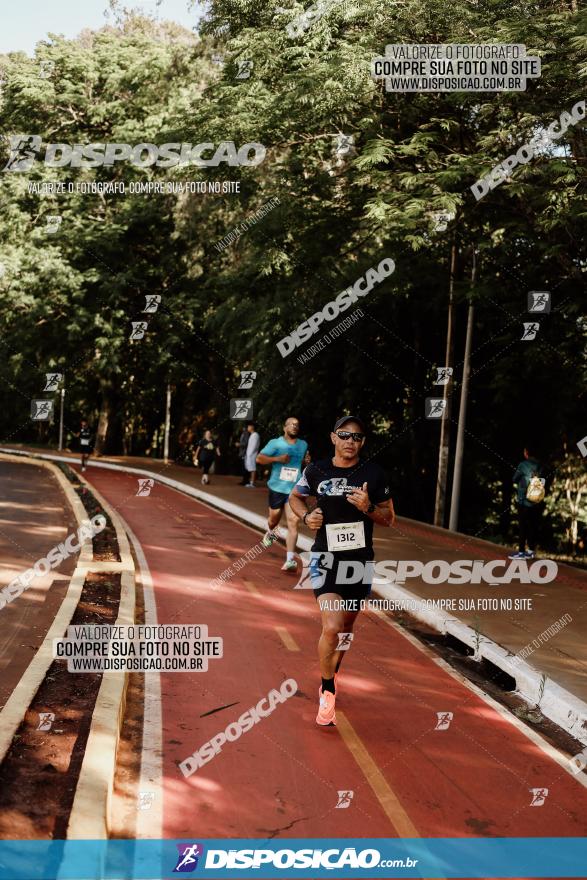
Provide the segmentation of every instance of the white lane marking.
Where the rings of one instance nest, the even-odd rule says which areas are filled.
[[[162,712],[160,674],[156,671],[144,672],[144,710],[140,776],[138,792],[152,792],[154,796],[150,808],[139,810],[139,801],[137,801],[136,839],[148,838],[162,839],[163,806],[162,769]],[[152,577],[143,549],[135,534],[121,517],[125,529],[135,551],[140,571],[140,578],[143,589],[145,625],[155,626],[158,622]]]

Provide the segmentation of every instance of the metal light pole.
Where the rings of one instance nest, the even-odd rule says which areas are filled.
[[[60,411],[59,434],[59,439],[58,450],[62,452],[63,446],[63,440],[64,418],[64,407],[65,387],[64,382],[60,392]]]
[[[470,373],[470,357],[471,353],[474,318],[474,305],[470,297],[468,308],[468,315],[462,380],[454,465],[449,526],[449,530],[456,530],[458,525],[464,444],[467,404]],[[472,259],[471,288],[474,288],[476,277],[476,257],[475,250],[473,247]]]
[[[169,446],[171,399],[171,384],[167,383],[166,404],[165,426],[164,433],[164,462],[167,464],[169,460]]]
[[[440,527],[444,526],[450,443],[450,421],[452,394],[450,390],[452,386],[452,380],[443,386],[443,400],[445,401],[443,415],[441,420],[437,483],[434,518],[434,524]],[[447,324],[447,338],[445,360],[445,367],[449,368],[453,361],[454,339],[454,288],[457,252],[456,243],[454,239],[451,248],[449,286],[449,300]]]

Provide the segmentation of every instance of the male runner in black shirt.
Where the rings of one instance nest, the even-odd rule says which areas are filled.
[[[338,419],[330,436],[334,446],[334,457],[307,466],[288,499],[291,508],[316,534],[311,554],[310,573],[322,615],[322,632],[318,646],[322,683],[319,692],[319,709],[316,720],[319,725],[325,726],[336,723],[335,708],[335,674],[339,668],[343,652],[337,648],[343,633],[351,633],[363,600],[370,594],[374,566],[365,564],[374,560],[372,537],[374,523],[386,526],[394,525],[395,513],[383,469],[376,463],[359,459],[359,454],[365,442],[365,426],[361,420],[352,415]],[[341,566],[343,562],[358,562],[359,579],[346,584],[353,565]],[[317,506],[312,507],[307,504],[310,497],[317,498]],[[319,567],[324,560],[326,568]]]

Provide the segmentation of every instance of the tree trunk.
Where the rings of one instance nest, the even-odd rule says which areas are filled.
[[[96,434],[95,450],[97,455],[119,453],[121,449],[121,421],[118,406],[119,401],[112,380],[101,380],[101,401],[100,412]]]
[[[443,398],[445,402],[445,409],[441,420],[438,467],[434,520],[435,525],[443,527],[445,523],[445,514],[450,448],[450,421],[453,378],[443,388]],[[455,318],[454,289],[456,267],[457,251],[455,240],[453,239],[450,258],[449,285],[449,298],[447,322],[447,335],[445,361],[445,367],[452,367],[454,352],[454,322]]]

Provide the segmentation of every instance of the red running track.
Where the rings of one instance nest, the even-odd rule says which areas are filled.
[[[312,592],[292,589],[297,579],[280,571],[284,550],[273,546],[215,591],[209,583],[260,540],[260,534],[183,494],[157,484],[148,497],[136,497],[137,478],[117,472],[89,470],[88,479],[122,515],[142,545],[152,576],[159,623],[207,624],[210,635],[224,638],[224,658],[210,661],[208,673],[162,673],[163,837],[251,838],[585,836],[587,832],[587,791],[578,778],[566,772],[507,717],[447,671],[380,615],[365,612],[358,621],[352,648],[344,659],[337,703],[341,723],[336,729],[315,726],[319,675],[315,654],[320,622]],[[186,780],[177,765],[289,677],[296,680],[299,692],[233,743],[226,743],[220,753]],[[349,808],[335,808],[341,790],[355,792]],[[438,712],[453,712],[449,729],[436,730]],[[549,790],[543,806],[531,806],[533,788]],[[235,703],[230,707],[201,718],[205,713]]]

